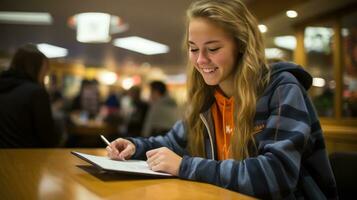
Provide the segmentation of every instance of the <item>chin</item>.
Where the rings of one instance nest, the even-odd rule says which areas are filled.
[[[205,83],[210,86],[218,85],[218,82],[217,81],[207,80],[204,79]]]

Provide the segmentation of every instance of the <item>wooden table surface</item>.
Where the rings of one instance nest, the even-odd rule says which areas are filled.
[[[115,173],[102,172],[69,153],[73,150],[96,155],[105,155],[104,149],[0,149],[0,199],[4,200],[13,199],[44,199],[48,200],[55,199],[67,200],[76,199],[82,200],[111,199],[121,199],[125,200],[136,199],[142,200],[147,199],[202,199],[206,200],[221,199],[253,199],[250,197],[209,184],[183,180],[176,178],[154,179],[141,176],[127,175]]]

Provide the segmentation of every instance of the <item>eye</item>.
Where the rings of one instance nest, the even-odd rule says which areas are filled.
[[[209,51],[212,52],[218,51],[221,47],[216,47],[218,48],[208,48]]]
[[[190,48],[189,50],[192,52],[197,52],[198,50],[198,48]]]

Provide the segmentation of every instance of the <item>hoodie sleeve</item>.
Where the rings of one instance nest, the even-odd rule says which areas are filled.
[[[309,111],[306,106],[305,97],[299,85],[295,84],[285,84],[277,87],[274,91],[269,104],[269,116],[266,122],[265,129],[256,136],[261,138],[257,140],[258,154],[257,156],[245,159],[240,161],[234,160],[230,160],[218,161],[195,157],[184,156],[180,168],[179,177],[213,184],[246,194],[265,199],[278,199],[290,197],[296,188],[299,176],[301,158],[305,143],[310,134],[310,122]]]
[[[126,138],[128,139],[134,143],[136,147],[136,151],[134,155],[133,156],[134,159],[139,159],[146,160],[146,151],[157,148],[162,147],[166,147],[173,151],[177,154],[181,156],[186,155],[188,154],[185,148],[186,145],[185,126],[182,120],[176,122],[169,132],[162,136],[157,136],[146,138],[141,137],[137,138]]]
[[[51,110],[49,97],[46,91],[42,88],[37,88],[39,89],[34,90],[31,101],[33,106],[32,105],[33,112],[32,110],[33,116],[33,122],[35,131],[39,139],[39,143],[41,147],[57,147],[60,141],[60,132],[56,131],[54,128],[54,121],[53,119]]]

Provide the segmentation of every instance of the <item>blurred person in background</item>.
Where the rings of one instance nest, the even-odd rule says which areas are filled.
[[[161,81],[152,81],[150,84],[150,106],[147,114],[145,118],[144,125],[142,132],[142,136],[146,137],[156,135],[160,135],[165,133],[170,130],[170,129],[179,118],[178,114],[177,105],[174,99],[169,96],[166,85]]]
[[[100,99],[100,95],[98,85],[98,81],[94,79],[93,80],[83,79],[81,83],[81,85],[79,93],[73,100],[71,108],[71,118],[79,118],[73,120],[82,123],[86,123],[88,120],[97,118],[99,113],[101,104]]]
[[[60,133],[55,131],[54,126],[54,122],[52,116],[49,96],[44,87],[44,78],[49,68],[49,62],[45,55],[39,51],[35,45],[27,44],[17,50],[11,62],[9,69],[0,74],[0,147],[5,148],[17,148],[50,147],[56,147],[60,142],[61,137]]]
[[[121,131],[121,135],[132,136],[140,136],[142,131],[144,121],[149,107],[148,103],[142,100],[141,97],[141,87],[139,86],[133,86],[128,90],[125,98],[124,99],[123,106],[125,106],[123,109],[124,116],[123,117],[125,122]]]
[[[105,113],[103,114],[104,118],[104,121],[115,126],[118,126],[121,122],[122,121],[121,116],[121,112],[120,107],[121,109],[121,103],[119,93],[117,92],[117,88],[116,88],[112,86],[109,89],[109,93],[105,100],[104,105],[101,110],[102,113]]]

